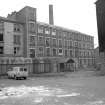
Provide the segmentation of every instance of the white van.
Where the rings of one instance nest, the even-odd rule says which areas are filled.
[[[12,78],[17,79],[22,78],[27,79],[28,75],[28,71],[26,67],[12,67],[12,69],[9,69],[7,73],[8,77],[8,78]]]

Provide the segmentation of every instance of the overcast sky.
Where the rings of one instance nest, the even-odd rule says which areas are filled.
[[[48,23],[49,19],[48,20],[49,15],[48,12],[49,14],[48,6],[49,4],[53,4],[54,18],[54,24],[58,26],[60,26],[74,30],[80,31],[80,32],[88,34],[94,36],[94,40],[95,46],[96,47],[98,46],[97,31],[96,13],[96,11],[95,4],[94,4],[96,0],[2,0],[0,3],[0,16],[6,17],[8,13],[10,13],[14,11],[18,11],[22,8],[27,5],[27,6],[31,6],[35,8],[37,8],[37,20],[41,22],[45,22]]]

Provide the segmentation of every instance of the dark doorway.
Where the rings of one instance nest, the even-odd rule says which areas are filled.
[[[67,60],[65,64],[66,64],[66,66],[65,69],[66,67],[65,71],[68,71],[73,72],[75,70],[74,63],[75,63],[73,59],[68,59],[70,60]]]
[[[64,70],[65,68],[65,64],[64,63],[60,63],[60,71],[62,72],[66,71]]]

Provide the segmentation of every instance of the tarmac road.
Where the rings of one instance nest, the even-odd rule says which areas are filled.
[[[56,77],[37,77],[29,78],[26,80],[22,80],[4,79],[0,79],[0,105],[105,105],[105,77],[87,76],[89,77],[82,76],[80,75],[81,73],[77,74],[73,74],[73,76],[69,76],[65,77],[64,76]]]

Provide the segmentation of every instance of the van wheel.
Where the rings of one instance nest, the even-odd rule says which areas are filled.
[[[8,79],[10,79],[10,76],[8,74]]]
[[[14,77],[14,79],[17,80],[18,78],[18,76],[17,78],[15,74]]]
[[[24,79],[27,79],[27,77],[24,77]]]

